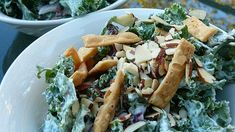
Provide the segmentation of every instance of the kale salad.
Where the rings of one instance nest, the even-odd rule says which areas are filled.
[[[147,18],[143,19],[137,18],[131,13],[120,16],[114,16],[106,23],[100,35],[90,34],[81,37],[85,46],[78,49],[72,47],[67,49],[57,62],[53,68],[45,68],[38,66],[38,77],[45,76],[45,80],[48,85],[43,94],[48,105],[48,109],[43,126],[43,131],[47,132],[51,131],[56,132],[92,132],[90,131],[99,132],[159,132],[157,131],[168,132],[185,131],[208,132],[234,131],[234,126],[231,125],[231,117],[230,113],[229,102],[225,100],[220,101],[216,99],[216,92],[223,89],[226,83],[235,82],[235,29],[227,33],[209,24],[206,17],[206,13],[201,10],[193,10],[188,13],[180,4],[173,4],[170,8],[166,8],[163,13],[152,14]]]
[[[11,17],[18,18],[16,19],[33,20],[47,20],[65,18],[78,16],[87,14],[88,13],[96,11],[105,7],[115,2],[117,0],[1,0],[0,3],[0,11],[5,14]]]

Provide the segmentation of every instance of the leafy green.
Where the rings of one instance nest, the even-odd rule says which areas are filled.
[[[111,50],[112,49],[108,46],[100,46],[102,47],[98,47],[98,52],[96,57],[95,58],[96,61],[100,61],[101,60],[108,55],[108,54]]]
[[[149,23],[141,22],[137,24],[132,27],[130,27],[129,31],[134,33],[136,34],[144,40],[148,40],[152,38],[155,30],[155,24],[153,23]]]
[[[72,113],[71,108],[74,102],[77,101],[76,92],[72,81],[63,74],[58,72],[49,85],[43,93],[43,94],[45,97],[46,101],[48,104],[48,115],[45,124],[44,130],[46,131],[51,128],[55,128],[55,125],[59,132],[60,131],[68,131],[72,129],[74,117]]]
[[[164,13],[159,16],[168,23],[171,24],[182,25],[183,23],[182,24],[183,20],[185,20],[187,18],[186,15],[186,10],[179,4],[174,3],[170,8],[166,8],[164,11]]]
[[[67,17],[71,17],[83,15],[100,9],[105,7],[111,4],[117,0],[64,0],[1,0],[0,3],[0,10],[7,15],[13,17],[21,19],[30,20],[42,20],[55,19]],[[44,12],[43,14],[41,13]]]
[[[112,67],[114,68],[109,69],[107,73],[101,75],[98,81],[98,88],[102,89],[103,88],[109,87],[110,86],[110,82],[114,77],[116,75],[117,67]]]
[[[83,104],[81,104],[80,107],[80,109],[76,116],[76,121],[75,119],[74,125],[72,129],[72,132],[80,132],[84,131],[84,130],[86,126],[85,120],[85,116],[89,114],[90,110]]]
[[[135,76],[129,72],[126,72],[125,75],[125,87],[127,87],[127,88],[131,86],[137,86],[138,85],[135,80]]]
[[[124,131],[123,124],[119,119],[117,119],[113,120],[110,124],[111,124],[108,131],[113,132],[123,132]]]
[[[184,107],[186,108],[188,115],[190,124],[186,130],[189,129],[196,131],[218,131],[216,132],[225,131],[232,131],[232,127],[227,125],[232,121],[230,120],[232,119],[227,116],[229,111],[228,109],[223,107],[224,106],[228,105],[224,102],[219,102],[223,105],[216,105],[219,107],[216,107],[214,112],[218,112],[219,110],[226,110],[221,113],[217,113],[214,116],[210,117],[207,112],[204,104],[198,101],[194,100],[186,100],[184,103]],[[224,126],[220,126],[221,123]],[[218,122],[219,121],[220,124],[218,124],[217,120]],[[228,117],[227,119],[224,118]],[[218,111],[216,111],[217,109]],[[215,118],[216,120],[214,120]],[[220,115],[221,114],[223,115]],[[226,117],[223,117],[224,116]]]
[[[156,121],[147,121],[146,125],[145,125],[138,130],[138,132],[156,132],[158,128],[158,122]]]
[[[72,57],[64,57],[62,56],[53,68],[44,68],[40,66],[37,66],[37,77],[40,78],[41,78],[41,75],[44,71],[45,73],[45,78],[47,83],[51,83],[58,72],[61,73],[65,74],[68,77],[70,77],[74,71],[74,66]]]

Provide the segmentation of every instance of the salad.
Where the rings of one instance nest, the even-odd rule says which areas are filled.
[[[0,11],[5,14],[11,17],[14,17],[18,19],[31,20],[47,20],[65,18],[78,16],[87,14],[88,13],[96,11],[105,7],[115,2],[117,0],[28,0],[30,1],[22,0],[1,0],[0,3]]]
[[[235,81],[235,30],[227,33],[216,28],[208,24],[205,11],[199,10],[194,10],[187,13],[185,9],[178,4],[173,4],[170,8],[166,8],[164,13],[150,15],[149,18],[143,19],[136,18],[132,13],[126,14],[122,16],[114,16],[106,23],[100,35],[90,34],[81,37],[85,46],[78,49],[78,50],[73,47],[67,48],[53,68],[44,68],[37,65],[39,78],[43,74],[48,85],[43,94],[48,105],[48,110],[43,127],[44,131],[62,132],[73,131],[80,132],[85,131],[103,132],[107,131],[114,132],[132,132],[137,131],[141,132],[172,131],[211,131],[215,132],[228,131],[233,131],[234,127],[230,124],[232,120],[230,114],[229,102],[224,100],[220,101],[216,99],[216,90],[223,90],[224,84]]]

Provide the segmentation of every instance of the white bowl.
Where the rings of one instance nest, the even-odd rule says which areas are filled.
[[[81,36],[92,33],[99,34],[104,26],[106,21],[110,19],[113,16],[117,15],[122,15],[126,12],[132,12],[136,16],[140,18],[147,18],[151,14],[159,13],[163,10],[151,9],[122,9],[120,10],[116,10],[87,15],[86,17],[80,18],[60,26],[47,33],[38,39],[25,49],[17,58],[10,67],[4,77],[0,86],[0,117],[1,121],[0,132],[27,132],[40,131],[43,121],[45,117],[47,106],[42,94],[45,89],[45,84],[43,79],[37,79],[35,73],[36,75],[36,65],[39,65],[47,67],[52,67],[58,59],[59,55],[61,55],[68,47],[73,46],[78,48],[82,46]],[[231,85],[223,90],[223,97],[230,101],[231,114],[235,120],[235,110],[235,99],[233,93],[235,93],[234,85]],[[235,124],[234,119],[232,124]]]
[[[58,26],[74,19],[75,18],[69,17],[71,18],[67,18],[52,20],[40,20],[36,21],[24,20],[18,19],[11,17],[10,17],[6,15],[1,12],[0,13],[0,21],[4,22],[10,25],[15,28],[21,32],[26,33],[26,34],[36,36],[40,36],[52,29]],[[95,13],[97,12],[109,10],[117,8],[124,4],[127,0],[117,0],[117,1],[110,5],[97,11],[91,13]]]

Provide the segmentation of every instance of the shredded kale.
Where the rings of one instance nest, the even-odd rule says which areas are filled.
[[[75,89],[72,81],[63,74],[58,72],[54,78],[52,80],[49,85],[43,93],[48,104],[48,115],[46,120],[44,130],[49,132],[50,128],[59,129],[56,131],[68,131],[72,129],[73,125],[74,116],[72,113],[71,108],[73,104],[77,99]]]
[[[140,22],[140,23],[135,25],[132,27],[130,27],[129,31],[134,33],[136,34],[144,40],[148,40],[152,38],[155,30],[155,25],[154,23],[150,23]]]
[[[112,49],[108,46],[100,46],[102,47],[98,47],[98,52],[96,57],[94,58],[97,62],[101,60],[108,55],[111,50]]]
[[[110,82],[114,77],[116,75],[117,67],[112,67],[114,68],[109,69],[107,73],[101,75],[98,81],[98,88],[101,89],[105,88],[110,86]]]
[[[37,66],[37,77],[40,78],[41,78],[41,75],[44,71],[45,73],[45,78],[47,83],[51,83],[58,72],[61,73],[62,73],[68,77],[70,77],[74,71],[74,66],[72,57],[64,57],[62,56],[53,68],[44,68],[40,66]]]
[[[107,131],[112,132],[123,132],[124,131],[123,124],[119,119],[116,119],[114,120],[110,123],[109,130]]]
[[[54,19],[78,16],[93,12],[105,7],[115,2],[117,0],[1,0],[0,3],[0,10],[6,15],[20,19],[31,20],[43,20]]]
[[[159,16],[168,23],[171,24],[181,25],[183,24],[182,22],[187,18],[186,15],[186,10],[179,4],[174,3],[170,8],[166,8],[164,11],[164,13]]]

